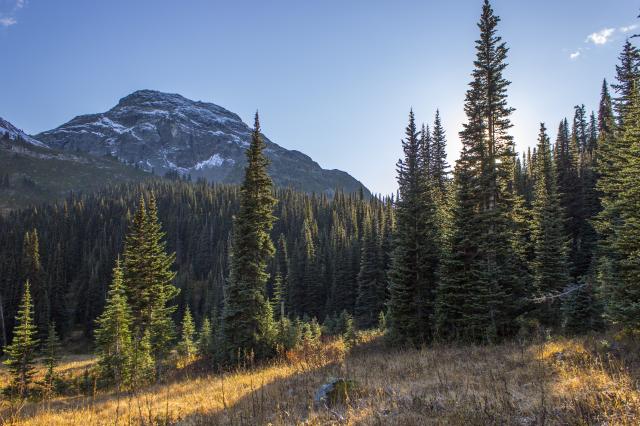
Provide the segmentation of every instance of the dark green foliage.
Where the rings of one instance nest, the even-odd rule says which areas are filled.
[[[555,166],[553,162],[550,143],[544,124],[541,124],[537,148],[537,155],[534,168],[534,178],[535,182],[533,206],[533,215],[532,238],[534,250],[534,259],[532,263],[534,286],[536,296],[541,298],[561,292],[569,282],[567,267],[566,244],[562,216],[557,189]],[[559,327],[561,319],[558,299],[549,299],[536,305],[535,315],[539,322],[546,326]]]
[[[175,259],[175,254],[167,254],[166,245],[159,221],[155,196],[151,193],[147,207],[142,197],[139,202],[125,243],[124,258],[124,273],[125,287],[133,316],[133,329],[139,332],[133,337],[139,340],[148,329],[152,353],[158,366],[165,357],[173,344],[175,336],[175,330],[172,315],[176,307],[169,303],[178,295],[179,291],[172,283],[176,275],[171,269]]]
[[[24,290],[19,309],[16,318],[16,326],[13,332],[13,338],[11,344],[4,349],[8,357],[4,362],[8,367],[12,375],[12,387],[22,396],[26,395],[34,373],[34,359],[39,340],[36,338],[37,330],[33,317],[34,309],[31,297],[29,281],[24,284]]]
[[[432,134],[431,155],[430,167],[434,188],[438,191],[439,195],[443,196],[447,189],[448,176],[450,172],[446,154],[446,138],[444,129],[442,125],[439,110],[436,110]]]
[[[36,229],[25,233],[24,238],[22,264],[22,281],[29,281],[34,300],[34,318],[39,334],[45,335],[50,317],[49,291],[45,273],[43,269],[40,254],[40,247],[38,233]]]
[[[283,286],[283,282],[281,273],[277,270],[273,283],[273,296],[270,302],[271,302],[272,312],[274,312],[274,316],[279,319],[280,317],[285,316],[285,311],[284,307],[285,295]]]
[[[204,317],[200,331],[198,335],[198,339],[197,344],[198,354],[202,356],[206,356],[212,353],[213,351],[214,336],[212,328],[211,323],[208,317]]]
[[[606,282],[605,292],[608,296],[607,313],[610,320],[627,328],[637,330],[640,326],[640,286],[637,285],[640,272],[640,203],[640,96],[636,85],[624,122],[624,132],[621,136],[621,143],[617,151],[616,161],[619,172],[615,183],[608,181],[602,187],[608,203],[604,203],[603,219],[616,218],[605,228],[612,230],[609,243],[611,267],[615,274],[616,280]]]
[[[579,287],[574,291],[568,294],[563,301],[563,311],[565,318],[564,328],[567,333],[572,334],[578,334],[600,329],[602,328],[603,324],[601,317],[601,312],[602,308],[596,294],[593,276],[586,276],[578,283]]]
[[[123,279],[123,272],[118,260],[113,270],[113,279],[110,286],[104,311],[96,321],[95,337],[97,350],[99,374],[103,380],[114,383],[118,388],[129,381],[133,373],[131,361],[133,347],[131,331],[132,319],[130,307],[127,302],[126,291]]]
[[[273,343],[269,340],[274,325],[268,322],[270,316],[272,320],[271,308],[266,298],[266,284],[269,277],[267,270],[267,263],[274,253],[274,248],[270,235],[274,220],[273,211],[275,200],[272,193],[272,183],[267,172],[268,162],[263,153],[264,145],[260,131],[258,115],[256,114],[251,144],[247,152],[247,164],[244,181],[241,188],[240,203],[240,210],[234,221],[229,280],[226,286],[222,324],[222,331],[225,359],[232,360],[236,354],[253,352],[259,357],[269,356],[273,350]]]
[[[115,186],[96,194],[72,195],[64,203],[40,206],[0,217],[0,290],[9,340],[22,288],[22,249],[25,232],[38,229],[42,270],[52,290],[49,294],[53,317],[63,338],[74,328],[82,329],[90,337],[97,317],[102,313],[113,264],[124,245],[123,239],[132,229],[131,223],[141,196],[148,200],[155,194],[159,207],[158,216],[166,231],[167,253],[176,252],[175,270],[177,275],[174,285],[182,290],[174,300],[177,306],[190,305],[196,324],[215,310],[221,313],[224,282],[229,273],[228,256],[232,217],[238,213],[238,188],[201,182],[163,181],[144,184]],[[339,193],[333,198],[303,194],[286,189],[274,192],[279,201],[274,210],[278,218],[271,233],[274,242],[282,238],[287,248],[287,272],[285,280],[286,314],[304,314],[305,292],[303,288],[295,305],[290,304],[303,279],[297,277],[296,242],[302,234],[307,205],[314,212],[313,225],[317,230],[313,248],[319,253],[316,267],[320,272],[319,282],[322,286],[319,309],[335,312],[329,301],[335,262],[346,258],[342,281],[355,300],[361,245],[364,238],[362,221],[367,213],[381,228],[384,263],[388,266],[395,212],[389,199],[381,200],[374,198],[360,200],[357,196]],[[330,239],[335,217],[339,218],[340,226],[347,235],[341,244],[333,246]],[[275,278],[276,261],[269,263],[270,275]],[[172,318],[175,323],[180,320],[174,313]]]
[[[633,87],[640,77],[640,53],[637,47],[632,44],[630,40],[626,40],[619,58],[620,62],[616,67],[616,77],[617,83],[612,85],[612,87],[617,95],[614,100],[614,107],[617,118],[617,123],[620,128],[624,127],[624,121],[627,115],[631,106],[633,94]]]
[[[480,37],[476,42],[476,60],[465,102],[467,121],[460,135],[463,143],[463,150],[456,168],[456,191],[453,217],[450,254],[447,259],[440,288],[438,321],[440,333],[445,338],[464,337],[476,340],[494,340],[514,333],[514,320],[522,306],[524,294],[523,278],[526,271],[516,248],[517,212],[518,197],[514,190],[516,165],[513,138],[507,133],[511,125],[509,117],[514,110],[507,105],[507,88],[510,83],[503,77],[508,49],[497,33],[497,25],[500,20],[493,12],[489,2],[485,0],[479,24]]]
[[[61,344],[56,331],[55,323],[50,323],[48,329],[47,339],[46,339],[43,350],[44,359],[43,359],[46,370],[45,377],[45,382],[48,388],[52,390],[56,375],[55,368],[57,367],[60,357]]]
[[[395,246],[389,279],[390,278],[388,310],[388,322],[391,337],[397,341],[417,344],[429,340],[433,333],[432,327],[435,292],[437,285],[437,270],[440,258],[436,220],[436,208],[433,198],[433,189],[428,173],[426,158],[423,156],[416,129],[413,111],[409,115],[409,123],[405,132],[405,138],[402,142],[404,158],[398,161],[397,167],[399,190],[399,197],[396,203],[396,221]]]
[[[141,337],[133,341],[129,361],[127,367],[128,377],[127,384],[129,388],[135,390],[151,382],[156,375],[157,367],[156,368],[157,360],[153,358],[152,350],[151,333],[148,329],[143,332],[139,330],[134,330],[133,334]]]
[[[364,223],[364,238],[360,263],[360,270],[357,278],[358,288],[355,310],[357,322],[360,328],[370,328],[375,326],[378,318],[376,313],[381,311],[384,308],[386,283],[384,267],[382,261],[382,250],[379,239],[378,232],[379,227],[374,223],[372,223],[370,218],[366,217]]]
[[[184,358],[189,359],[195,356],[198,348],[196,342],[196,331],[191,312],[188,306],[187,306],[184,313],[181,329],[181,339],[178,345],[178,353]],[[209,334],[211,331],[209,325]]]

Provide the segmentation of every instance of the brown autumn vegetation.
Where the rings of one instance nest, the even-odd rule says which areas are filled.
[[[401,425],[448,424],[480,425],[495,424],[533,425],[551,424],[588,425],[596,424],[637,425],[640,418],[639,365],[639,347],[632,339],[598,335],[571,339],[560,338],[534,343],[511,342],[493,346],[435,345],[421,349],[395,349],[385,346],[379,333],[360,334],[358,343],[349,351],[342,340],[332,340],[291,351],[271,363],[258,366],[242,366],[225,373],[205,372],[202,360],[179,370],[166,380],[132,394],[116,394],[111,391],[91,389],[87,392],[32,401],[3,400],[0,407],[0,423],[19,425],[116,425],[145,424],[214,425],[218,424],[267,425],[311,424]],[[344,402],[328,407],[314,405],[314,392],[331,377],[344,377],[354,380],[356,385]],[[61,376],[79,381],[94,361],[90,357],[67,356],[60,368]],[[1,380],[7,380],[6,370],[1,370]]]

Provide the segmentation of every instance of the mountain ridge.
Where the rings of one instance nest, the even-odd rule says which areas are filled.
[[[146,89],[136,91],[120,99],[117,104],[106,112],[80,115],[56,128],[36,134],[33,138],[53,148],[68,151],[80,151],[96,156],[111,155],[129,164],[134,164],[145,170],[162,174],[172,172],[222,183],[241,183],[246,160],[244,152],[250,141],[251,129],[238,115],[216,104],[191,100],[179,94]],[[361,187],[366,194],[370,194],[363,184],[344,171],[324,169],[310,157],[300,151],[284,149],[263,135],[266,145],[265,153],[271,162],[269,171],[276,186],[290,187],[307,192],[325,193],[331,195],[339,189],[345,192],[358,192]]]

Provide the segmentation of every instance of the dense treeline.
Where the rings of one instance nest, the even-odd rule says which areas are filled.
[[[497,32],[499,19],[485,0],[480,21],[472,79],[464,101],[467,121],[459,135],[464,147],[455,167],[448,197],[435,196],[442,180],[432,174],[428,152],[429,138],[416,131],[412,111],[403,144],[404,158],[398,166],[399,197],[396,204],[397,228],[390,280],[389,322],[391,336],[404,342],[423,343],[436,338],[491,342],[534,330],[574,333],[600,329],[606,321],[631,329],[637,324],[638,278],[638,251],[640,144],[638,99],[639,51],[627,40],[617,67],[616,97],[612,99],[604,81],[598,113],[588,114],[584,105],[576,106],[572,121],[561,120],[553,146],[544,123],[540,127],[537,146],[519,159],[509,132],[512,109],[508,103],[507,90],[510,82],[504,78],[508,49]]]
[[[185,306],[190,305],[196,323],[200,324],[204,317],[221,314],[224,282],[228,276],[228,248],[233,217],[238,211],[239,187],[180,181],[163,180],[144,184],[115,186],[98,193],[71,197],[63,203],[40,206],[12,213],[0,219],[0,283],[5,331],[9,337],[26,278],[30,280],[40,335],[46,334],[48,320],[54,320],[62,337],[78,326],[89,336],[95,325],[94,321],[102,311],[115,260],[124,247],[124,238],[133,220],[140,197],[147,199],[153,194],[157,201],[158,216],[165,232],[168,252],[175,252],[176,285],[181,291],[176,300],[179,307],[175,317],[180,319]],[[276,246],[275,256],[269,263],[269,294],[277,272],[284,290],[282,296],[287,314],[316,316],[321,322],[329,314],[339,313],[344,309],[354,312],[358,296],[358,278],[361,260],[361,246],[367,241],[374,241],[375,258],[368,261],[374,274],[385,275],[387,258],[377,253],[386,252],[394,221],[391,200],[366,199],[360,194],[338,194],[331,199],[323,195],[309,195],[284,189],[274,192],[278,201],[273,213],[277,219],[270,235]],[[371,289],[373,296],[363,294],[362,301],[372,296],[377,316],[384,302],[384,278],[379,278],[378,286]]]

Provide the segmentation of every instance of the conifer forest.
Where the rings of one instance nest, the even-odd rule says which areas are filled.
[[[40,425],[95,424],[366,424],[520,424],[632,425],[640,423],[640,55],[635,27],[625,28],[616,63],[607,64],[615,78],[584,90],[600,97],[593,112],[579,99],[565,100],[573,115],[539,123],[534,145],[518,151],[514,132],[510,66],[513,56],[496,1],[480,0],[464,5],[479,13],[465,87],[449,87],[464,94],[463,116],[458,135],[444,129],[450,118],[440,109],[421,119],[423,110],[407,105],[404,124],[393,141],[402,156],[395,162],[396,192],[375,194],[345,172],[323,170],[302,152],[285,150],[264,135],[265,111],[256,112],[249,127],[221,107],[154,91],[136,91],[99,119],[102,127],[114,126],[109,144],[122,150],[106,156],[89,145],[93,116],[80,116],[59,128],[31,137],[0,118],[0,299],[1,395],[0,423]],[[182,140],[177,135],[191,111],[205,109],[230,129],[242,150],[236,158],[231,144],[196,166],[162,169],[148,145],[134,153],[135,140],[113,118],[135,113],[136,121],[152,114],[133,110],[166,104],[178,110],[153,122],[160,136],[200,153],[198,127]],[[92,173],[111,175],[103,184],[88,186]],[[457,156],[448,155],[454,139],[462,145]]]

